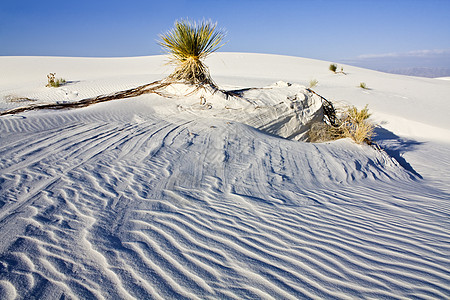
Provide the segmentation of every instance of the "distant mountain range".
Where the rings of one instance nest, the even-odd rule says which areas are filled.
[[[405,75],[412,76],[425,77],[429,78],[444,77],[450,76],[450,68],[439,68],[419,67],[413,67],[409,68],[405,68],[387,69],[382,69],[378,70],[381,71],[389,73]]]
[[[450,76],[450,49],[446,49],[442,50],[422,50],[399,53],[391,53],[368,55],[361,55],[355,58],[342,60],[342,62],[347,64],[374,70],[390,73],[413,76],[433,78]]]

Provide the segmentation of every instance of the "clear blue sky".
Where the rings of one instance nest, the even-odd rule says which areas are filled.
[[[171,1],[95,0],[56,1],[38,0],[0,0],[0,55],[105,56],[136,56],[162,54],[156,42],[159,34],[169,30],[176,19],[187,18],[194,20],[211,19],[227,30],[227,44],[220,50],[230,52],[249,52],[281,54],[335,61],[358,59],[371,59],[375,57],[439,55],[450,56],[450,0],[339,0],[279,1],[257,0],[192,1],[184,0]]]

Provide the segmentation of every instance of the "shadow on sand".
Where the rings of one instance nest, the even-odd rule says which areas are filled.
[[[423,178],[405,159],[402,155],[406,152],[414,150],[418,146],[424,143],[399,137],[392,132],[384,128],[380,127],[375,127],[375,134],[372,140],[380,145],[387,154],[397,160],[398,163],[405,169],[410,172],[414,175],[423,180]]]

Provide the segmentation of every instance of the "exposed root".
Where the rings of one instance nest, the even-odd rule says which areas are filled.
[[[33,102],[38,100],[34,99],[33,99],[25,97],[21,97],[13,95],[8,95],[4,97],[5,101],[13,103],[26,102]]]
[[[338,127],[340,125],[338,122],[336,114],[336,110],[331,102],[326,99],[308,87],[306,90],[318,96],[322,101],[322,106],[324,113],[324,114],[328,119],[330,125],[334,127]]]
[[[149,84],[143,85],[135,88],[106,95],[102,95],[90,98],[83,99],[78,101],[71,102],[57,103],[53,103],[35,104],[16,108],[1,112],[0,111],[0,116],[5,115],[18,113],[26,111],[36,110],[41,109],[58,109],[79,108],[86,107],[93,104],[114,100],[134,97],[139,96],[143,94],[150,93],[158,93],[158,91],[171,84],[167,82],[156,81]]]
[[[49,103],[33,104],[12,109],[0,112],[0,116],[19,113],[27,111],[43,109],[60,109],[81,108],[89,106],[93,104],[114,100],[136,97],[144,94],[153,93],[166,98],[171,98],[191,96],[202,89],[207,91],[213,94],[218,93],[222,94],[227,99],[230,97],[239,97],[237,94],[220,89],[214,84],[199,84],[191,85],[194,89],[187,94],[179,95],[175,95],[165,90],[165,88],[173,84],[186,84],[185,82],[175,81],[170,78],[165,78],[167,79],[157,81],[134,88],[123,91],[120,91],[115,93],[88,98],[73,102],[55,103]],[[27,98],[19,98],[21,99],[32,100]]]

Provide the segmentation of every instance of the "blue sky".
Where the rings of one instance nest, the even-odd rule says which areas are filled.
[[[424,61],[424,56],[435,65],[450,67],[450,0],[347,0],[271,1],[263,0],[187,1],[144,1],[122,0],[94,1],[0,0],[0,55],[92,56],[96,57],[153,55],[163,53],[156,42],[159,34],[169,30],[176,19],[187,18],[194,20],[211,19],[227,31],[227,43],[220,51],[270,53],[297,56],[333,61],[361,62],[390,60],[394,58]]]

